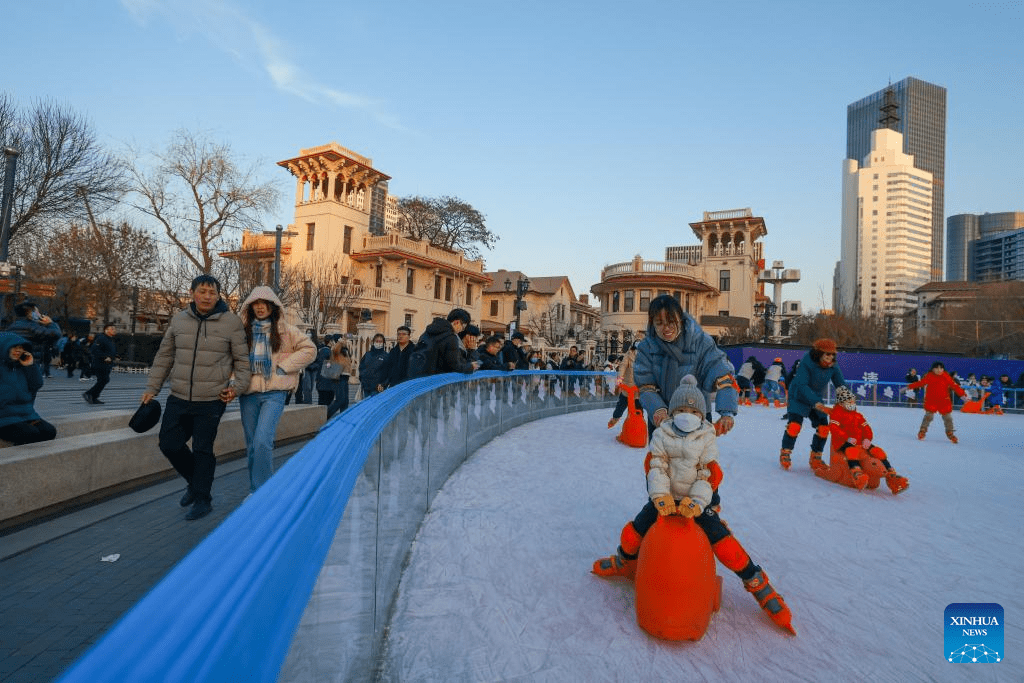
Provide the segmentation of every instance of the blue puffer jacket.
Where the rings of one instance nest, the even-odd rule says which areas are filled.
[[[834,364],[828,368],[824,368],[812,359],[809,352],[804,355],[788,389],[788,412],[805,417],[809,415],[814,405],[825,398],[829,381],[836,387],[847,386],[838,365]]]
[[[33,405],[36,394],[43,383],[41,372],[38,364],[33,362],[28,368],[10,359],[10,350],[15,346],[20,345],[30,352],[32,347],[26,339],[14,333],[4,332],[0,334],[0,426],[4,426],[41,419]]]
[[[688,374],[693,374],[705,396],[705,400],[710,412],[710,394],[716,391],[716,380],[733,374],[734,368],[726,355],[704,331],[694,319],[686,313],[681,335],[670,345],[657,337],[653,326],[649,324],[646,338],[639,343],[633,369],[635,385],[640,388],[639,401],[650,417],[661,408],[667,409],[672,395],[682,378]],[[734,416],[737,411],[737,393],[730,378],[727,385],[718,391],[715,401],[715,407],[718,414]]]

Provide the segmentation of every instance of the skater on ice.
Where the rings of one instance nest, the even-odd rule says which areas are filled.
[[[831,409],[829,425],[834,452],[845,459],[845,464],[848,468],[853,487],[862,490],[868,485],[869,477],[862,459],[866,457],[877,459],[885,469],[886,484],[895,496],[909,487],[908,480],[897,473],[887,458],[886,452],[873,442],[874,433],[866,418],[856,410],[855,395],[846,387],[839,387],[836,391],[836,405]],[[835,481],[841,481],[830,476],[832,467],[828,473],[819,473],[825,478]]]
[[[722,472],[717,462],[718,452],[715,430],[705,419],[707,409],[704,396],[692,374],[682,379],[669,404],[669,418],[662,421],[651,437],[647,476],[649,499],[635,519],[623,528],[617,554],[594,562],[593,573],[606,577],[633,576],[642,540],[659,516],[676,514],[693,519],[707,537],[715,557],[740,578],[746,588],[775,623],[794,634],[790,611],[781,595],[776,592],[762,568],[754,563],[712,506],[712,498],[722,478]]]
[[[823,338],[814,342],[810,351],[805,354],[788,386],[788,421],[783,436],[779,459],[782,469],[790,470],[791,464],[791,455],[805,418],[809,418],[811,426],[815,431],[812,437],[809,465],[816,472],[828,469],[822,458],[829,431],[827,409],[822,402],[827,393],[827,389],[830,382],[837,388],[847,386],[842,374],[837,365],[837,349],[833,339]]]
[[[929,426],[934,418],[935,413],[939,413],[944,424],[947,438],[954,444],[958,442],[955,432],[952,416],[952,400],[950,396],[951,391],[955,393],[961,398],[965,398],[965,390],[945,371],[944,364],[940,361],[935,361],[928,373],[918,381],[907,386],[908,391],[923,387],[925,391],[923,405],[925,412],[917,436],[919,440],[924,440]]]

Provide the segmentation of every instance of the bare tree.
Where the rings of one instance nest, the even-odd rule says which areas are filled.
[[[341,324],[344,329],[347,314],[366,287],[351,281],[352,265],[343,266],[326,255],[319,255],[294,266],[282,269],[281,298],[284,305],[295,310],[301,320],[320,336],[324,334],[328,325]]]
[[[811,345],[814,340],[825,337],[834,339],[839,346],[849,348],[864,348],[883,349],[888,347],[888,322],[884,316],[863,316],[856,314],[845,314],[829,315],[819,313],[815,315],[798,317],[790,321],[790,326],[794,331],[790,338],[790,342],[797,345]]]
[[[19,150],[9,237],[13,244],[17,236],[86,219],[86,211],[82,199],[83,191],[99,207],[109,207],[119,199],[126,187],[123,164],[113,155],[101,149],[89,120],[64,106],[44,101],[37,102],[28,112],[19,112],[5,94],[0,94],[0,144]]]
[[[97,314],[103,319],[109,319],[111,310],[116,307],[127,307],[131,302],[134,287],[143,286],[150,273],[158,270],[155,244],[151,236],[122,221],[118,223],[102,222],[89,228],[73,223],[39,242],[44,246],[25,262],[26,274],[34,279],[55,284],[57,292],[53,303],[59,308],[50,312],[67,317]],[[25,239],[23,245],[38,241]]]
[[[492,247],[499,238],[486,227],[484,215],[466,202],[458,198],[446,196],[435,198],[417,197],[399,198],[397,227],[402,232],[418,239],[427,239],[431,244],[454,251],[461,250],[469,257],[476,259],[481,257],[481,247]]]
[[[243,168],[238,165],[228,145],[213,142],[185,130],[178,130],[165,151],[153,153],[156,165],[150,170],[142,156],[136,152],[130,168],[133,189],[143,200],[135,207],[157,222],[171,241],[198,272],[213,273],[216,253],[226,248],[229,240],[244,229],[261,230],[261,215],[275,206],[278,192],[271,183],[257,180],[254,167]]]

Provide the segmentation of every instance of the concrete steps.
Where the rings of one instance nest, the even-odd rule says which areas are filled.
[[[59,417],[49,420],[58,428],[58,437],[53,441],[0,449],[0,531],[25,525],[34,520],[178,476],[158,448],[159,426],[141,435],[126,427],[134,410],[114,410]],[[313,437],[326,420],[326,407],[314,405],[288,405],[278,425],[277,444]],[[214,448],[220,463],[245,454],[245,441],[239,412],[223,415]]]

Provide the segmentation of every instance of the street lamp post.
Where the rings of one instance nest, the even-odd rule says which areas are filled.
[[[13,202],[13,197],[17,159],[21,152],[8,146],[4,149],[5,161],[5,173],[2,200],[0,204],[0,262],[6,262],[8,258],[9,235]]]
[[[17,159],[20,152],[13,148],[7,146],[4,150],[5,160],[5,171],[2,198],[0,202],[0,277],[6,278],[10,276],[10,267],[8,263],[9,234],[13,205],[13,197]],[[6,313],[6,291],[0,295],[0,322]]]
[[[764,335],[763,342],[767,344],[774,333],[772,322],[776,311],[776,305],[769,301],[764,304],[763,318],[764,316]]]
[[[278,224],[274,231],[263,231],[262,235],[275,236],[275,250],[273,290],[279,297],[281,293],[280,283],[281,257],[282,236],[295,236],[299,233],[290,231],[285,232],[282,225]]]
[[[516,286],[515,313],[515,331],[520,331],[520,327],[521,311],[527,308],[523,298],[529,287],[529,279],[524,276],[517,278]],[[504,281],[506,292],[511,292],[513,282],[508,278]]]

